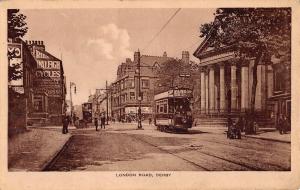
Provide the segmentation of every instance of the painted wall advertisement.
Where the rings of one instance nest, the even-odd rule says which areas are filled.
[[[25,93],[24,92],[23,81],[23,72],[22,53],[22,44],[14,43],[8,43],[8,54],[10,58],[8,61],[9,61],[9,65],[12,66],[18,65],[20,66],[17,70],[17,71],[21,71],[21,76],[20,78],[9,81],[8,85],[12,88],[17,92],[21,94]]]
[[[36,76],[35,84],[37,93],[46,93],[49,95],[47,96],[56,97],[61,97],[62,93],[62,86],[60,65],[60,61],[54,60],[50,57],[37,50],[36,51],[37,65],[37,69],[35,74]]]

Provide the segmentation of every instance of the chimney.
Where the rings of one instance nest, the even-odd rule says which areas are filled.
[[[167,57],[167,55],[166,51],[164,51],[163,56],[163,57]]]
[[[131,63],[131,59],[130,58],[126,58],[126,63]]]
[[[137,62],[138,61],[139,53],[140,52],[135,52],[134,55],[134,62]]]
[[[189,52],[187,51],[182,51],[182,59],[183,63],[184,63],[188,64],[190,60],[189,59]]]

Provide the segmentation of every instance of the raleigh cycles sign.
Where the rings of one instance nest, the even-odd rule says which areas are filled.
[[[55,97],[59,97],[62,95],[62,91],[61,70],[61,62],[57,60],[53,60],[53,58],[40,51],[36,50],[35,55],[36,55],[37,65],[37,69],[35,73],[36,77],[35,84],[37,93],[46,93],[50,96]]]

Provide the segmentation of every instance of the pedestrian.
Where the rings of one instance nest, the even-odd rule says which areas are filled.
[[[281,114],[279,115],[278,124],[278,129],[280,134],[283,134],[284,132],[284,122],[283,115]]]
[[[153,118],[149,117],[149,125],[151,125],[152,121],[152,119]]]
[[[98,130],[98,118],[96,116],[94,119],[94,123],[96,130],[97,132]]]
[[[105,128],[105,121],[106,119],[104,114],[102,114],[101,117],[101,130],[103,126],[104,130]]]
[[[238,118],[237,125],[238,128],[241,132],[244,131],[244,121],[242,116],[241,116]]]
[[[286,115],[284,115],[283,118],[282,133],[285,134],[287,133],[289,127],[289,123],[288,119]]]
[[[63,118],[62,122],[63,126],[62,133],[64,134],[68,133],[68,126],[70,122],[69,116],[63,116]]]
[[[229,139],[233,138],[233,122],[231,118],[229,117],[228,116],[227,123],[227,138],[231,138]]]
[[[76,115],[77,114],[73,113],[73,119],[72,117],[73,123],[73,125],[75,125],[76,119]]]

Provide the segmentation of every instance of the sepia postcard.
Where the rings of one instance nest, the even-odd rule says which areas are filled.
[[[212,189],[300,189],[300,140],[298,97],[299,48],[300,44],[299,31],[300,1],[277,1],[273,0],[248,2],[239,1],[165,1],[1,1],[1,53],[1,125],[0,190],[29,189]]]

